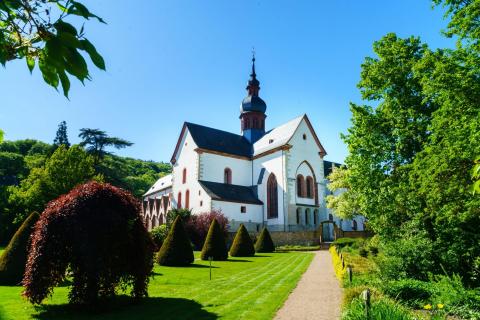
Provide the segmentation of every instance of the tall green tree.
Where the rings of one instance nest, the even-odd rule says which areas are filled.
[[[53,143],[56,146],[65,145],[68,149],[70,146],[70,144],[68,138],[67,130],[67,126],[66,121],[62,121],[58,126],[57,133],[56,131],[56,136]]]
[[[347,207],[359,207],[361,213],[368,215],[370,225],[374,231],[382,235],[391,235],[398,232],[398,226],[409,219],[416,205],[405,206],[412,201],[408,198],[409,186],[408,174],[411,170],[413,159],[426,143],[430,134],[428,127],[431,121],[432,114],[438,107],[422,92],[421,75],[415,72],[415,67],[430,50],[416,38],[399,39],[395,34],[389,34],[373,44],[376,57],[368,57],[362,65],[361,79],[358,85],[364,100],[376,106],[351,104],[352,124],[347,134],[342,136],[348,146],[349,154],[346,160],[347,170],[343,183],[350,187],[347,194],[354,195]]]
[[[105,70],[105,62],[94,46],[85,36],[84,25],[78,28],[66,21],[84,22],[92,17],[103,23],[102,19],[89,11],[87,7],[78,1],[70,0],[9,0],[0,2],[0,64],[5,66],[7,62],[18,59],[25,59],[28,69],[32,72],[37,63],[46,83],[56,88],[61,84],[64,94],[67,98],[70,87],[70,75],[83,82],[90,79],[88,67],[83,55],[88,55],[93,64],[100,69]]]
[[[123,139],[115,137],[108,136],[106,132],[98,129],[82,128],[80,131],[79,137],[82,139],[80,146],[85,147],[88,153],[92,155],[95,159],[95,163],[98,164],[106,155],[110,153],[105,150],[108,147],[113,147],[117,149],[125,148],[133,145],[133,143]]]

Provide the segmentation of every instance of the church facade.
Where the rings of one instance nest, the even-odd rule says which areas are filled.
[[[250,232],[259,231],[264,225],[271,231],[284,231],[289,232],[317,230],[323,221],[334,221],[345,230],[363,230],[364,219],[358,216],[358,221],[341,221],[326,207],[325,198],[328,193],[326,176],[336,164],[323,160],[327,153],[319,139],[307,115],[303,115],[269,131],[265,130],[267,105],[259,96],[260,86],[255,69],[255,61],[253,57],[252,70],[247,88],[247,95],[241,103],[240,112],[241,134],[236,134],[187,122],[182,127],[171,161],[173,168],[172,174],[158,180],[145,195],[143,208],[145,221],[149,229],[165,222],[167,212],[173,208],[188,208],[195,214],[216,210],[221,211],[229,220],[230,231],[235,231],[242,222]]]

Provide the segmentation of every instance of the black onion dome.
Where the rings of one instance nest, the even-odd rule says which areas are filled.
[[[260,97],[256,96],[246,96],[248,97],[244,98],[241,104],[240,111],[241,113],[248,112],[260,112],[265,113],[267,108],[266,104]]]
[[[267,107],[265,102],[259,97],[260,83],[256,77],[255,66],[255,56],[252,59],[252,72],[250,75],[250,79],[248,82],[247,88],[248,95],[243,100],[241,104],[240,111],[241,113],[250,112],[258,112],[265,113]]]

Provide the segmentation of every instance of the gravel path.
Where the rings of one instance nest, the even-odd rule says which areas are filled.
[[[312,263],[302,277],[297,286],[290,295],[284,305],[277,313],[275,320],[305,320],[309,319],[322,320],[334,320],[340,318],[342,293],[340,285],[334,273],[331,256],[328,251],[317,251]]]

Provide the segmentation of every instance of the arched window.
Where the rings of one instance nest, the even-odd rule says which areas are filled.
[[[310,211],[308,208],[305,212],[305,225],[308,225],[309,223],[309,219]]]
[[[177,202],[177,208],[180,209],[182,208],[182,196],[181,192],[178,193]]]
[[[267,184],[267,218],[277,218],[278,216],[278,187],[276,178],[274,174],[270,174]]]
[[[297,178],[297,196],[300,197],[304,197],[304,185],[305,181],[303,175],[298,175]]]
[[[299,224],[300,224],[300,220],[301,210],[300,208],[297,208],[296,213],[296,223]]]
[[[232,172],[230,168],[225,168],[224,171],[224,183],[227,184],[232,184]]]
[[[353,224],[352,228],[353,230],[357,230],[358,226],[357,223],[357,221],[353,220]]]
[[[331,214],[329,214],[329,221],[333,221],[333,215]]]
[[[186,191],[185,200],[185,209],[189,209],[189,201],[190,191],[188,190]]]
[[[183,170],[182,179],[182,183],[185,184],[187,179],[187,170],[185,167]]]
[[[309,175],[306,179],[306,194],[307,198],[313,198],[314,184],[313,178],[310,176]]]
[[[318,221],[318,210],[314,210],[314,225],[317,225]]]

